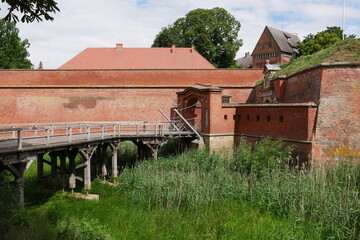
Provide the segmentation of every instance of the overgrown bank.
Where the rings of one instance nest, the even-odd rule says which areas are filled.
[[[294,60],[287,64],[281,66],[282,70],[278,71],[275,76],[277,76],[285,74],[288,75],[296,72],[325,62],[329,63],[344,62],[359,63],[360,59],[360,38],[356,38],[354,39],[348,39],[337,43],[327,48],[315,53],[311,55],[302,56]]]
[[[113,187],[102,184],[100,180],[95,182],[92,191],[101,195],[101,200],[97,202],[75,200],[60,194],[56,195],[43,205],[17,215],[24,216],[20,224],[13,222],[11,226],[14,230],[6,235],[12,239],[18,234],[29,236],[38,234],[35,239],[98,239],[254,239],[355,239],[359,236],[360,208],[359,192],[360,182],[360,166],[344,160],[341,164],[327,168],[317,167],[307,172],[292,169],[287,166],[289,159],[289,149],[283,148],[281,142],[274,142],[264,139],[259,144],[254,152],[248,143],[244,142],[234,156],[224,156],[204,150],[191,151],[181,155],[161,158],[156,161],[146,161],[139,163],[132,168],[126,168],[117,180],[119,186]],[[38,221],[26,221],[27,216]],[[17,227],[23,230],[16,232]]]

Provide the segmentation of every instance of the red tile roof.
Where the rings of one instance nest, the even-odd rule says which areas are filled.
[[[84,50],[64,64],[58,69],[214,69],[215,67],[203,57],[198,52],[192,48],[175,48],[174,46],[171,48],[124,48],[121,44],[117,44],[115,48],[88,48]]]

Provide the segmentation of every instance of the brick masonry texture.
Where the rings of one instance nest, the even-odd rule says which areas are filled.
[[[337,66],[319,67],[296,73],[284,79],[276,79],[274,82],[274,91],[278,96],[281,103],[314,103],[318,105],[318,108],[295,107],[287,108],[273,108],[269,107],[259,108],[238,108],[236,115],[241,115],[241,119],[236,124],[236,132],[242,134],[277,137],[286,139],[308,141],[312,142],[311,149],[309,156],[317,162],[347,158],[353,158],[360,159],[360,106],[359,102],[360,98],[360,67],[355,65]],[[251,95],[249,103],[259,103],[261,85],[257,85]],[[268,115],[273,121],[269,122],[265,119]],[[283,123],[279,122],[279,116],[283,116]],[[300,143],[296,143],[298,150],[302,148]],[[306,155],[305,150],[300,152],[302,156]],[[250,120],[246,121],[249,114]],[[257,116],[261,118],[257,121]]]
[[[235,132],[239,134],[243,134],[267,137],[268,136],[277,138],[288,139],[303,141],[311,141],[312,137],[313,124],[315,120],[315,114],[312,113],[317,110],[309,107],[242,107],[237,109],[235,118],[236,120]]]
[[[16,123],[39,122],[108,121],[161,121],[165,120],[158,111],[159,107],[170,116],[170,108],[176,105],[176,92],[181,91],[186,87],[199,83],[223,86],[225,91],[234,96],[235,101],[245,102],[255,83],[262,75],[261,70],[134,70],[4,70],[0,70],[0,109],[1,113],[0,124]]]
[[[282,102],[288,103],[311,102],[316,102],[319,98],[322,69],[314,69],[314,70],[302,73],[289,78],[283,83],[282,87],[285,88],[281,91],[285,94],[283,95]]]
[[[234,70],[230,69],[222,70],[215,69],[211,70],[40,70],[0,70],[0,86],[34,86],[38,85],[67,86],[151,86],[153,85],[158,86],[177,87],[191,86],[197,83],[219,86],[244,87],[253,87],[258,80],[263,77],[262,70],[248,69],[244,69]]]
[[[90,70],[0,70],[0,124],[40,122],[107,121],[165,121],[158,111],[160,107],[167,115],[171,115],[171,108],[179,104],[179,108],[188,107],[200,100],[200,106],[183,113],[189,118],[196,116],[194,121],[205,136],[204,142],[215,148],[233,147],[228,145],[239,142],[240,136],[244,135],[253,140],[265,136],[285,139],[286,144],[297,146],[294,153],[302,159],[312,158],[317,162],[340,159],[350,157],[360,159],[360,65],[345,65],[333,66],[320,66],[293,74],[283,79],[274,79],[274,92],[279,96],[280,104],[259,104],[261,85],[255,86],[256,82],[263,77],[262,70]],[[188,88],[196,84],[212,85],[220,88],[204,87]],[[231,97],[231,103],[221,103],[224,95]],[[208,119],[205,125],[206,114]]]
[[[316,159],[339,159],[347,157],[355,157],[360,158],[360,71],[360,67],[344,67],[326,68],[322,69],[322,73],[319,110],[317,118],[316,131],[314,141],[315,142],[313,154]]]

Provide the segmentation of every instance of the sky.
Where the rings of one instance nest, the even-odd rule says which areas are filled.
[[[36,69],[41,60],[45,69],[56,69],[86,48],[91,47],[115,47],[115,43],[123,43],[125,47],[151,47],[156,34],[164,27],[173,23],[176,19],[185,16],[187,12],[199,8],[223,7],[241,23],[239,38],[243,40],[243,45],[237,54],[237,58],[244,56],[245,52],[252,52],[260,36],[266,25],[297,34],[301,39],[310,33],[316,33],[324,30],[328,26],[342,26],[342,12],[343,0],[255,0],[251,1],[239,0],[103,0],[58,0],[58,6],[61,11],[53,15],[55,21],[48,21],[28,23],[18,23],[19,34],[22,39],[28,39],[31,45],[29,49],[30,59]],[[360,36],[360,0],[345,0],[345,33]],[[8,6],[0,2],[0,17],[4,16]]]

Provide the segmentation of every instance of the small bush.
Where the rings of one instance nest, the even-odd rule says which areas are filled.
[[[57,239],[66,240],[108,240],[112,239],[110,235],[108,235],[104,228],[101,226],[97,220],[84,218],[80,219],[71,217],[59,220],[56,225]]]
[[[240,144],[235,153],[233,164],[233,169],[243,174],[248,174],[253,175],[259,177],[263,175],[268,172],[278,171],[287,167],[291,160],[291,155],[292,147],[285,147],[281,140],[272,140],[268,138],[263,138],[256,145],[254,151],[252,144],[242,138]]]

